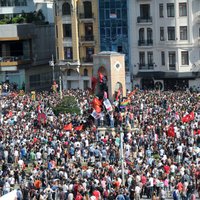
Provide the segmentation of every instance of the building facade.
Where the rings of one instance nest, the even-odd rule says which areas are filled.
[[[38,3],[38,2],[24,0],[18,1],[10,0],[8,1],[0,1],[0,71],[0,82],[8,82],[17,85],[19,90],[25,86],[25,90],[45,89],[49,89],[52,83],[52,70],[49,66],[49,61],[52,55],[55,51],[55,37],[54,24],[52,24],[53,14],[53,3],[45,4],[42,2]],[[34,19],[33,13],[39,14],[41,18],[39,21],[29,21]]]
[[[129,11],[129,36],[133,35],[133,37],[129,37],[130,67],[133,80],[133,85],[138,85],[143,89],[147,88],[174,89],[182,89],[193,86],[200,87],[200,51],[199,47],[200,27],[200,1],[198,0],[149,0],[130,0],[128,5]]]
[[[92,55],[99,52],[99,45],[98,22],[98,5],[97,1],[87,0],[63,0],[55,2],[55,13],[56,35],[56,66],[60,68],[62,76],[63,89],[77,88],[81,89],[85,89],[91,86],[91,81],[93,65],[93,60]]]
[[[111,1],[105,0],[99,0],[99,22],[100,44],[100,50],[103,51],[112,51],[121,53],[125,55],[125,61],[126,81],[127,89],[131,89],[131,82],[129,70],[129,54],[128,33],[128,25],[127,0],[109,0]]]

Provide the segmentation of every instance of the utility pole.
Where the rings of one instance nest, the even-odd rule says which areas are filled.
[[[59,79],[59,87],[60,95],[60,99],[64,98],[63,97],[62,90],[62,79],[60,74]]]
[[[49,61],[49,64],[52,68],[52,78],[53,76],[52,80],[53,78],[52,82],[56,81],[55,80],[55,73],[54,72],[55,68],[54,57],[52,53],[52,59],[53,60]]]
[[[123,145],[124,141],[123,140],[124,135],[122,127],[120,129],[120,154],[121,168],[122,182],[123,187],[125,184],[124,168],[124,158]]]

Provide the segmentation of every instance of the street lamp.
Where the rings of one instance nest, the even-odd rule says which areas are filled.
[[[59,81],[59,85],[60,99],[64,98],[63,97],[62,88],[62,80],[61,73],[62,75],[61,66],[60,68],[60,72]]]
[[[52,73],[53,81],[52,82],[56,81],[55,80],[55,72],[54,74],[55,67],[54,58],[52,53],[52,59],[53,60],[49,61],[49,64],[52,68]]]

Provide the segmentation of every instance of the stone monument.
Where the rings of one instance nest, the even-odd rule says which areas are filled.
[[[120,96],[121,97],[126,96],[125,72],[125,56],[126,55],[115,52],[109,51],[104,51],[97,54],[93,55],[93,79],[96,80],[95,87],[94,86],[95,90],[94,89],[95,94],[100,96],[98,97],[102,98],[105,94],[105,92],[107,93],[109,100],[114,101]]]

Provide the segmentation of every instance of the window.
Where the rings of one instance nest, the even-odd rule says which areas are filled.
[[[163,8],[163,4],[159,4],[159,14],[160,18],[163,18],[164,17]]]
[[[72,47],[64,47],[64,55],[65,59],[73,59],[73,54]]]
[[[187,26],[180,26],[180,40],[187,40]]]
[[[141,28],[139,31],[139,39],[140,41],[144,41],[144,28]]]
[[[88,76],[88,71],[85,67],[83,74],[84,76]]]
[[[167,16],[170,17],[174,17],[174,3],[167,3]]]
[[[165,65],[165,52],[163,50],[161,53],[161,65]]]
[[[179,3],[179,16],[187,16],[187,3]]]
[[[140,65],[145,65],[145,52],[139,52],[139,59]]]
[[[83,83],[84,90],[88,89],[89,85],[89,81],[88,80],[84,80]]]
[[[140,17],[143,19],[149,19],[150,17],[150,4],[141,4],[140,7]]]
[[[13,6],[11,7],[18,6],[27,6],[27,0],[0,0],[0,7],[6,7]]]
[[[92,47],[86,47],[86,61],[88,62],[92,62],[93,58],[92,55],[93,57],[94,52],[94,48]]]
[[[63,24],[63,37],[72,37],[71,26],[71,24]]]
[[[69,3],[63,3],[62,8],[62,15],[70,15],[71,14],[71,10],[70,5]]]
[[[122,46],[117,46],[117,52],[122,53],[123,51],[123,50]]]
[[[184,65],[189,65],[189,61],[188,56],[189,58],[188,51],[182,51],[181,54],[181,64]]]
[[[92,36],[93,34],[93,25],[91,24],[85,24],[85,35],[88,36]]]
[[[175,40],[175,27],[168,27],[168,40]]]
[[[169,52],[169,69],[171,70],[175,70],[176,68],[176,54],[173,50],[172,52]]]
[[[147,52],[148,65],[153,65],[153,52]]]
[[[160,41],[164,41],[164,27],[160,27]]]
[[[153,37],[152,29],[151,28],[147,28],[147,41],[148,43],[152,43]]]
[[[83,2],[84,6],[84,14],[85,18],[92,18],[92,3],[88,1],[84,1],[86,2]]]
[[[67,71],[67,76],[71,76],[72,72],[71,68],[70,70],[69,68]]]

